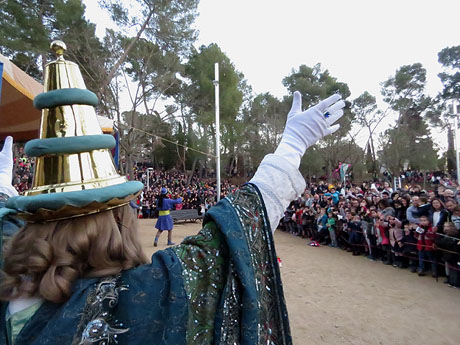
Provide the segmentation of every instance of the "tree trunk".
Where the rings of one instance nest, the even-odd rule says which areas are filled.
[[[127,153],[125,157],[126,157],[126,161],[128,178],[129,180],[133,180],[135,179],[134,175],[133,164],[132,155]]]
[[[146,19],[139,30],[135,38],[132,40],[124,51],[122,55],[117,61],[111,69],[108,74],[106,78],[102,84],[98,93],[98,95],[102,94],[104,89],[105,89],[112,79],[116,72],[120,66],[126,59],[130,51],[141,36],[142,34],[145,30],[148,24],[154,13],[154,9],[151,9]]]
[[[199,158],[195,157],[192,164],[191,172],[188,176],[187,180],[187,184],[189,185],[191,181],[191,179],[193,175],[198,159]]]
[[[203,176],[203,172],[202,174],[204,166],[203,165],[201,158],[199,161],[200,168],[199,171],[199,176],[197,176],[201,179]]]
[[[447,170],[450,174],[451,173],[456,170],[456,162],[454,142],[454,136],[453,131],[451,126],[449,126],[448,129],[448,144],[446,157],[447,159]]]
[[[377,168],[377,162],[376,158],[374,145],[373,138],[372,134],[371,133],[370,140],[371,149],[372,157],[372,168],[374,177],[375,179],[378,175]]]

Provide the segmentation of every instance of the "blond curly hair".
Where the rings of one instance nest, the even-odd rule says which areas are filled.
[[[0,300],[11,300],[19,297],[38,296],[55,303],[64,302],[70,298],[72,284],[79,278],[101,277],[116,274],[147,262],[138,238],[137,220],[133,211],[128,204],[116,209],[76,218],[41,224],[29,223],[18,232],[9,243],[5,253],[5,259],[0,286]]]

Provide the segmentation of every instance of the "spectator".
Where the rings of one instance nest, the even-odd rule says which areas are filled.
[[[452,211],[452,215],[451,220],[457,230],[460,230],[460,205],[456,205],[453,209]]]
[[[326,226],[329,232],[329,236],[331,241],[330,246],[333,247],[337,247],[337,240],[336,236],[337,224],[337,220],[332,211],[333,210],[329,210],[327,215],[327,219]]]
[[[329,237],[329,231],[327,226],[328,216],[326,213],[326,209],[325,208],[321,208],[319,214],[317,218],[318,235],[318,241],[322,244],[326,244],[326,241]]]
[[[389,226],[389,238],[391,249],[393,266],[401,268],[403,267],[403,262],[401,256],[402,246],[403,232],[401,228],[401,222],[395,216],[389,215],[387,218]]]
[[[362,234],[363,234],[361,221],[359,215],[353,213],[352,217],[352,221],[348,223],[348,227],[350,235],[349,238],[349,242],[351,246],[353,255],[355,256],[360,254],[361,250],[360,246],[362,242]]]
[[[435,234],[427,216],[420,216],[420,223],[416,230],[417,246],[419,262],[418,270],[417,271],[419,276],[423,276],[425,272],[425,261],[430,262],[432,270],[432,276],[437,278],[437,265],[436,258],[433,252],[434,248],[433,246],[435,238]]]
[[[425,205],[424,204],[424,200],[420,196],[416,195],[415,194],[412,198],[412,206],[408,207],[406,215],[409,222],[418,224],[420,216],[425,215],[425,217],[428,213],[429,208],[429,204]]]
[[[444,221],[448,222],[452,222],[452,219],[454,208],[458,205],[454,199],[445,201],[445,207],[447,211],[446,220]]]
[[[460,287],[460,276],[459,272],[460,268],[459,264],[460,258],[460,247],[459,243],[460,237],[460,233],[455,227],[453,223],[448,222],[444,224],[444,232],[446,236],[439,236],[435,242],[437,247],[444,250],[443,252],[443,259],[445,263],[446,279],[446,283],[452,286],[456,287]]]
[[[378,212],[378,218],[375,224],[377,228],[377,234],[378,238],[377,242],[381,247],[383,251],[382,260],[384,264],[388,265],[392,265],[392,257],[390,244],[388,236],[389,232],[388,216],[395,215],[388,212],[385,216],[385,214]]]
[[[395,210],[395,217],[402,222],[403,221],[407,219],[406,217],[407,207],[404,207],[403,205],[403,201],[401,201],[406,199],[398,198],[399,199],[395,200],[393,205]]]
[[[331,187],[330,190],[330,192],[326,193],[324,193],[325,196],[332,197],[332,201],[334,205],[337,205],[339,201],[339,197],[340,193],[334,188],[336,187]]]
[[[408,259],[410,271],[413,273],[417,272],[417,258],[418,254],[417,247],[417,238],[415,237],[414,230],[410,224],[406,220],[403,224],[404,230],[404,234],[400,244],[402,248],[401,252]]]
[[[303,236],[304,232],[302,222],[303,224],[303,215],[304,209],[303,207],[299,207],[295,212],[296,230],[296,235],[299,236]]]
[[[434,232],[442,232],[444,222],[446,221],[448,213],[443,204],[441,200],[437,198],[434,198],[431,202],[431,207],[429,210],[429,220],[433,227]]]

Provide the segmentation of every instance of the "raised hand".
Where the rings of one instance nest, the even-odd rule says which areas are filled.
[[[17,195],[17,191],[13,187],[11,184],[12,180],[13,168],[13,154],[12,150],[13,144],[13,138],[9,135],[5,140],[2,150],[0,153],[0,191],[10,196]]]
[[[287,119],[286,126],[280,144],[274,154],[283,156],[298,167],[300,164],[300,160],[306,149],[314,144],[323,137],[332,133],[338,130],[340,126],[334,123],[343,115],[343,109],[345,103],[338,94],[333,95],[305,111],[301,110],[301,95],[297,90],[293,96],[293,103]]]

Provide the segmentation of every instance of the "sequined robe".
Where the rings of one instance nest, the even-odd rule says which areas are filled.
[[[273,240],[266,209],[259,191],[255,185],[249,184],[221,201],[206,214],[203,228],[198,235],[186,238],[181,245],[154,253],[151,264],[125,271],[118,276],[101,279],[81,279],[75,285],[72,297],[64,305],[45,302],[24,327],[18,336],[14,345],[76,344],[131,344],[292,344],[290,330]],[[8,344],[5,329],[5,303],[1,310],[0,345]]]

